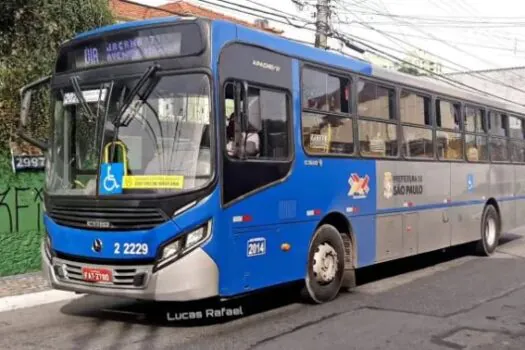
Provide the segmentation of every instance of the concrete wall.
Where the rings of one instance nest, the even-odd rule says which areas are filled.
[[[43,230],[42,211],[43,193],[42,189],[44,176],[43,172],[25,172],[14,175],[11,165],[11,158],[0,155],[0,276],[5,276],[40,270],[40,260],[39,249]]]

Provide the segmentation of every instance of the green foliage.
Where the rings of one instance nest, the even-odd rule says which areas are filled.
[[[0,149],[7,149],[10,135],[18,124],[20,103],[19,90],[22,86],[40,77],[51,73],[57,56],[59,45],[72,38],[75,34],[114,22],[107,0],[0,0],[0,122],[2,126],[0,130]],[[41,92],[38,97],[38,106],[36,110],[38,117],[30,127],[33,136],[47,136],[49,117],[49,98]],[[31,110],[33,117],[35,111]]]
[[[40,247],[43,235],[43,231],[27,231],[11,233],[6,233],[0,232],[0,241],[2,244],[0,247],[0,253],[2,256],[2,260],[0,263],[0,277],[26,273],[30,272],[39,271],[41,266]]]

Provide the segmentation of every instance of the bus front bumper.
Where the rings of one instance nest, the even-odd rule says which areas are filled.
[[[153,272],[153,265],[103,265],[83,263],[50,257],[46,252],[45,243],[41,248],[43,271],[45,277],[55,289],[86,294],[94,294],[126,298],[161,301],[189,301],[210,298],[218,295],[218,267],[211,257],[203,249],[198,248],[187,255],[160,270]],[[83,281],[83,268],[94,269],[98,271],[110,271],[112,278],[112,282],[99,282],[95,283]]]

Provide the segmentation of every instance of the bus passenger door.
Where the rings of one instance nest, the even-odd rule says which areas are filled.
[[[271,285],[291,277],[293,262],[301,260],[291,254],[282,254],[279,247],[293,231],[282,222],[279,209],[285,199],[290,199],[293,203],[295,198],[282,198],[287,183],[283,181],[291,171],[293,147],[291,141],[291,97],[287,91],[279,88],[263,87],[240,81],[229,81],[224,85],[225,120],[224,147],[222,160],[222,198],[226,216],[239,219],[232,221],[232,235],[234,252],[230,255],[230,267],[233,272],[229,290],[240,292]],[[268,274],[272,269],[280,269],[279,274]],[[249,217],[248,223],[243,221],[243,217]]]
[[[231,251],[228,255],[228,272],[220,280],[221,289],[232,295],[251,289],[267,286],[290,278],[291,274],[300,270],[299,265],[301,260],[294,256],[299,250],[296,242],[301,237],[297,233],[302,228],[295,217],[298,194],[290,181],[284,181],[291,173],[294,158],[292,130],[292,93],[296,82],[292,58],[262,48],[238,43],[231,43],[222,48],[218,62],[220,95],[219,112],[220,165],[222,214],[229,222],[230,232],[225,232],[226,246]],[[294,247],[287,253],[281,252],[282,242],[289,242]],[[279,273],[268,273],[278,266],[282,266]],[[240,28],[237,34],[240,38],[243,34]]]

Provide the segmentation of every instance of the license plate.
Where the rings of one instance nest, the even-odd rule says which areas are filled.
[[[107,269],[103,269],[93,268],[84,267],[83,269],[82,267],[82,273],[84,281],[89,282],[112,282],[112,271]]]

